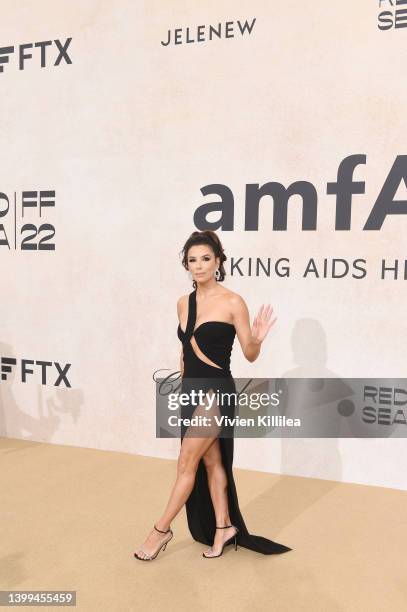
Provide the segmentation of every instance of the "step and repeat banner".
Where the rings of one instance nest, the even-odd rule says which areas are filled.
[[[0,48],[0,95],[2,166],[0,192],[1,335],[0,432],[2,436],[175,459],[180,439],[156,437],[156,374],[177,373],[181,346],[177,334],[176,300],[193,289],[181,262],[180,249],[193,230],[215,229],[227,253],[225,285],[246,299],[252,318],[262,303],[271,302],[277,319],[255,363],[246,362],[236,338],[232,354],[232,375],[243,378],[367,379],[372,388],[369,417],[377,437],[236,438],[235,466],[267,471],[406,489],[405,465],[407,451],[400,428],[407,427],[407,394],[400,379],[406,376],[407,232],[407,92],[404,75],[407,50],[407,0],[318,0],[308,3],[297,0],[201,3],[174,1],[87,0],[77,5],[67,1],[3,2]],[[329,401],[340,403],[349,395],[346,383],[334,385]],[[393,437],[395,417],[399,433]]]

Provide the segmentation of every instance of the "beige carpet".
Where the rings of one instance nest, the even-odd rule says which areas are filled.
[[[403,491],[313,479],[272,475],[235,469],[235,475],[242,513],[251,532],[277,540],[294,549],[286,554],[266,556],[241,548],[236,552],[230,547],[219,559],[204,559],[201,555],[204,546],[192,540],[187,528],[184,508],[172,524],[175,536],[166,549],[150,564],[133,559],[133,551],[161,513],[174,480],[175,461],[104,451],[1,438],[0,590],[77,590],[77,609],[87,611],[112,611],[253,610],[329,612],[350,611],[381,611],[404,612],[407,608],[407,493]]]

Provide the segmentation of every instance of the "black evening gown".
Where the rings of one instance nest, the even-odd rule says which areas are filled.
[[[189,296],[188,320],[185,332],[178,326],[178,336],[183,345],[184,369],[182,384],[182,392],[201,389],[205,392],[210,389],[225,393],[236,393],[236,387],[230,371],[230,358],[236,331],[234,325],[224,322],[212,321],[204,322],[195,329],[196,315],[196,288]],[[241,546],[266,555],[283,553],[293,549],[261,536],[250,534],[246,526],[240,511],[232,467],[233,463],[234,443],[233,434],[227,433],[227,426],[221,426],[222,434],[230,437],[219,437],[219,441],[223,465],[227,476],[227,493],[231,523],[238,528],[237,543]],[[194,487],[186,503],[187,522],[192,536],[196,541],[209,546],[213,544],[216,523],[214,510],[209,490],[206,469],[202,458],[197,469]],[[234,417],[236,402],[220,402],[218,407],[220,414],[229,417]],[[190,342],[193,335],[199,350],[211,361],[221,367],[214,367],[198,357]],[[191,417],[197,405],[191,405],[180,408],[182,418]],[[181,444],[189,428],[181,426]]]

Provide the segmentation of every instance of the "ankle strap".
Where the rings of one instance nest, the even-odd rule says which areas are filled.
[[[231,527],[233,527],[233,525],[228,525],[220,527],[216,526],[216,529],[223,529]]]
[[[156,531],[157,531],[164,534],[168,533],[172,530],[170,528],[166,531],[159,530],[154,524],[154,529],[156,529]]]

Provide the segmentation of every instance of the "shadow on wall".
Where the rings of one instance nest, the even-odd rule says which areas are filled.
[[[278,535],[279,531],[290,524],[307,509],[339,485],[342,479],[342,465],[336,437],[324,438],[321,430],[321,438],[281,438],[281,477],[276,481],[273,475],[273,484],[259,496],[251,501],[245,510],[269,522],[270,510],[275,508],[275,513],[271,510],[273,530],[273,535]],[[283,373],[280,378],[305,379],[301,381],[293,381],[294,385],[289,387],[290,395],[289,400],[282,413],[291,418],[304,417],[304,411],[311,409],[306,418],[317,419],[321,412],[321,405],[331,408],[352,391],[335,373],[326,368],[327,358],[327,344],[325,331],[317,320],[309,318],[296,320],[291,337],[293,360],[297,367]],[[309,389],[309,378],[318,379],[333,378],[329,385],[318,389]],[[308,477],[315,480],[306,480],[302,482],[297,478],[287,478],[287,475]],[[297,500],[287,505],[281,510],[282,500]],[[339,429],[338,422],[330,420],[330,428]],[[310,392],[315,402],[308,401],[309,397],[303,401]],[[311,429],[315,431],[315,423]]]
[[[36,409],[37,415],[35,416],[24,411],[24,407],[20,406],[15,396],[14,388],[15,382],[19,383],[19,362],[17,359],[17,366],[13,366],[10,372],[6,372],[7,378],[0,383],[0,436],[35,441],[45,442],[50,441],[60,425],[62,416],[69,415],[73,423],[77,422],[83,402],[83,391],[79,389],[65,388],[54,388],[53,396],[44,399],[44,385],[35,383],[31,381],[22,384],[30,385],[30,390],[37,395]],[[0,356],[15,357],[12,347],[5,343],[0,343]],[[35,404],[30,401],[30,410]]]
[[[291,347],[296,367],[282,374],[282,378],[292,378],[305,379],[295,386],[294,395],[290,385],[289,413],[285,415],[294,418],[303,417],[311,424],[314,431],[320,431],[320,438],[282,438],[281,443],[281,474],[292,474],[338,481],[342,481],[342,467],[337,438],[324,436],[340,435],[341,418],[336,409],[337,402],[351,395],[352,390],[340,380],[337,374],[327,369],[327,343],[325,331],[317,319],[305,318],[296,321],[291,336]],[[331,413],[326,421],[325,430],[320,418],[322,406]],[[313,389],[308,379],[316,379]],[[327,378],[332,380],[323,382]]]

